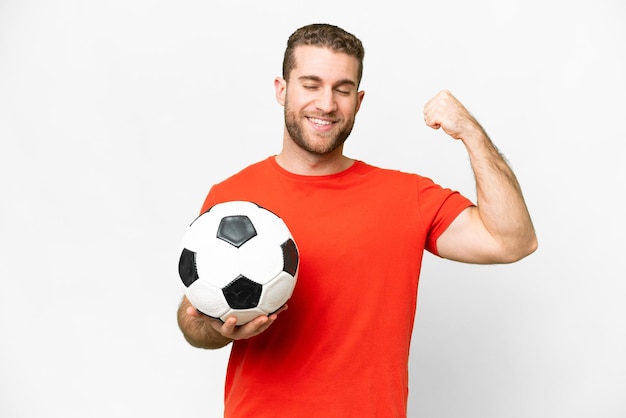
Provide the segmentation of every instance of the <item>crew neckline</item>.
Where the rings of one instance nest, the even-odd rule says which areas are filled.
[[[276,160],[276,155],[271,156],[267,159],[273,167],[275,169],[282,174],[289,177],[300,180],[309,181],[316,181],[332,179],[346,176],[354,172],[364,165],[363,161],[358,160],[354,160],[353,164],[347,168],[343,170],[336,173],[329,174],[323,175],[309,175],[297,174],[289,171],[280,166]]]

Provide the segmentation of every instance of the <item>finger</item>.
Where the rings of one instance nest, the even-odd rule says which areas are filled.
[[[226,319],[221,325],[219,330],[218,331],[223,335],[228,337],[233,338],[237,325],[237,318],[236,318],[232,316]]]
[[[286,304],[285,304],[276,311],[271,314],[270,317],[276,316],[280,313],[288,309],[288,305]]]
[[[428,100],[424,106],[424,110],[430,110],[438,106],[442,103],[446,101],[451,97],[453,97],[451,93],[447,90],[441,90],[431,98]]]
[[[430,113],[425,113],[424,120],[425,124],[430,127],[436,130],[440,128],[440,124],[439,122],[433,114],[429,112]]]
[[[434,129],[439,129],[441,126],[441,112],[442,110],[441,93],[430,99],[424,107],[424,120],[426,125]]]
[[[425,103],[424,108],[425,110],[428,109],[432,108],[435,104],[436,103],[440,100],[441,92],[439,92],[432,97]]]
[[[273,321],[270,320],[268,316],[262,315],[253,320],[240,326],[237,326],[237,319],[234,317],[228,317],[221,326],[218,331],[226,337],[237,340],[240,339],[245,339],[259,334],[265,330]]]
[[[241,327],[241,332],[245,332],[246,335],[251,336],[258,335],[270,326],[273,321],[269,316],[264,316],[258,317],[246,324]]]
[[[200,318],[203,314],[194,307],[190,305],[186,309],[187,316],[188,315],[196,318]]]

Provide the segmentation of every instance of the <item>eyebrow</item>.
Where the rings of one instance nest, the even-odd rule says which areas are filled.
[[[299,82],[300,81],[309,81],[322,82],[322,80],[319,76],[313,75],[305,75],[298,77]],[[350,85],[356,87],[356,83],[353,80],[349,79],[342,79],[333,84],[335,85],[334,86],[346,85]]]

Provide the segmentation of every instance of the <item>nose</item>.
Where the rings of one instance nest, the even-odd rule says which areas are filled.
[[[327,88],[321,89],[319,94],[316,99],[315,104],[316,108],[322,112],[327,113],[334,112],[337,108],[337,104],[335,98],[333,88]]]

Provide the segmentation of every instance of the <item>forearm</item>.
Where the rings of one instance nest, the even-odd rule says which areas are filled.
[[[477,128],[465,137],[461,138],[467,149],[474,174],[476,183],[478,213],[486,229],[497,243],[502,250],[502,254],[506,254],[511,259],[505,261],[514,261],[531,253],[536,249],[537,243],[535,232],[520,186],[515,175],[508,164],[489,138],[482,128]]]
[[[189,308],[194,309],[188,299],[184,297],[179,307],[177,314],[178,324],[185,338],[189,344],[197,348],[216,349],[223,347],[230,343],[232,340],[222,335],[211,326],[210,322],[210,318],[201,316],[201,313],[197,316],[190,315],[188,312]]]

